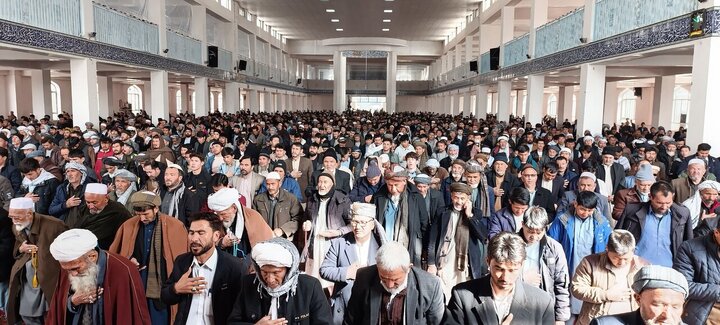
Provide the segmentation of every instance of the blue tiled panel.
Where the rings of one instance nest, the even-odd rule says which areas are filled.
[[[582,36],[584,7],[572,12],[556,20],[538,28],[536,34],[536,44],[534,57],[537,58],[552,54],[581,45],[580,39]]]
[[[202,46],[200,41],[191,38],[169,30],[167,32],[167,46],[169,50],[168,57],[197,64],[202,64]]]
[[[502,66],[507,67],[521,63],[527,61],[527,54],[529,54],[529,34],[524,35],[504,44],[503,56],[504,60]]]
[[[78,36],[81,34],[80,7],[79,0],[2,0],[0,3],[0,19],[6,20],[67,34]]]
[[[698,0],[598,0],[596,3],[594,23],[594,40],[599,40],[626,32],[628,31],[676,17],[692,12],[698,8]]]
[[[487,52],[481,55],[480,60],[480,74],[485,73],[490,71],[490,54],[491,53]]]
[[[153,54],[158,54],[159,40],[157,25],[139,20],[114,10],[95,4],[94,11],[96,39],[97,41],[141,51],[147,52]]]

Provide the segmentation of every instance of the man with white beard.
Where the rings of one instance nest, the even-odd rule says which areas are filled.
[[[635,175],[635,186],[631,188],[619,190],[613,199],[613,205],[612,216],[614,220],[618,220],[621,217],[626,206],[630,204],[644,203],[649,201],[650,187],[657,181],[652,171],[652,165],[646,163],[641,165]]]
[[[127,208],[121,204],[108,198],[108,189],[106,185],[98,183],[91,183],[86,185],[84,196],[87,208],[83,216],[79,219],[74,228],[86,229],[91,231],[98,239],[100,249],[107,249],[114,239],[117,231],[124,222],[132,217]]]
[[[91,232],[84,229],[73,229],[64,232],[57,237],[50,246],[50,253],[60,263],[61,273],[45,324],[62,325],[69,323],[82,325],[123,324],[151,324],[145,293],[137,266],[124,257],[98,248],[98,238]]]
[[[49,254],[50,243],[67,228],[62,221],[54,217],[35,213],[32,198],[15,198],[10,201],[9,214],[14,226],[12,230],[15,237],[15,262],[12,268],[9,286],[9,304],[7,310],[8,324],[14,324],[21,321],[28,325],[43,324],[48,307],[48,303],[52,299],[60,270],[59,263]]]

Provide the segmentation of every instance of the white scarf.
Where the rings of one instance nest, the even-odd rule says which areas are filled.
[[[117,190],[116,192],[117,198],[117,202],[122,204],[125,205],[132,193],[133,194],[137,189],[135,183],[136,182],[132,182],[129,188],[123,193],[119,195],[118,194]]]
[[[26,177],[23,178],[22,182],[22,186],[28,189],[28,193],[32,193],[34,191],[35,187],[40,185],[47,180],[48,180],[55,177],[54,175],[48,172],[41,168],[40,169],[40,173],[36,179],[32,180],[31,180]]]

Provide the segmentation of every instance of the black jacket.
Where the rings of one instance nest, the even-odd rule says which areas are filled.
[[[278,318],[285,318],[289,325],[301,324],[314,325],[332,325],[332,314],[328,301],[318,280],[308,275],[299,274],[296,293],[286,301],[286,295],[280,297],[280,302],[278,310]],[[258,285],[255,274],[244,276],[242,282],[242,288],[238,295],[231,313],[228,319],[228,324],[248,325],[257,323],[262,318],[268,315],[271,299],[267,294],[258,292]]]
[[[227,320],[232,310],[230,302],[235,300],[241,290],[241,281],[244,274],[240,259],[220,250],[216,250],[218,260],[214,276],[213,283],[208,287],[212,296],[214,320],[216,325],[222,325],[227,324]],[[175,284],[190,267],[193,261],[193,257],[192,253],[186,253],[179,256],[175,259],[173,270],[167,281],[163,286],[161,294],[161,299],[165,304],[172,305],[178,304],[178,310],[174,324],[181,325],[186,324],[192,301],[192,295],[188,294],[177,294],[174,289]]]
[[[619,190],[623,188],[622,185],[624,181],[626,175],[623,167],[618,163],[613,163],[611,167],[612,184],[612,194],[614,195]],[[605,174],[605,170],[603,165],[599,165],[597,168],[596,175],[598,179],[605,180],[606,175]]]
[[[502,200],[502,207],[506,207],[508,203],[507,198],[513,188],[523,186],[519,179],[515,176],[508,170],[505,174],[502,184],[498,185],[504,190],[504,194]],[[487,183],[488,187],[493,188],[497,187],[496,180],[496,174],[494,170],[487,173]],[[494,202],[490,202],[490,206],[493,206]]]
[[[693,238],[693,229],[689,210],[684,206],[673,203],[670,209],[672,218],[671,221],[671,243],[670,250],[675,257],[681,244],[685,241]],[[645,220],[647,216],[650,203],[647,203],[627,205],[615,228],[627,230],[633,234],[638,244],[641,240],[642,230],[645,224]]]
[[[8,216],[8,212],[5,210],[0,208],[0,282],[8,282],[10,277],[11,269],[15,261],[13,253],[15,240],[15,237],[12,231],[13,224],[11,220]]]
[[[471,278],[475,279],[480,277],[488,272],[488,267],[486,259],[487,255],[488,229],[488,218],[478,215],[469,219],[467,225],[470,231],[470,239],[468,243],[468,254]],[[450,225],[451,219],[452,207],[448,207],[437,221],[432,224],[429,234],[428,259],[428,265],[433,265],[438,266],[440,261],[442,248],[448,228]],[[463,214],[459,218],[466,218]],[[450,256],[447,258],[454,258],[454,256]]]
[[[46,180],[40,184],[35,187],[32,192],[37,195],[38,195],[39,199],[35,204],[35,212],[42,214],[49,215],[49,209],[55,195],[57,187],[59,187],[61,183],[58,179],[53,177]],[[16,193],[16,197],[24,197],[28,192],[28,188],[21,186],[19,191]]]
[[[555,198],[553,197],[551,192],[544,188],[540,187],[536,187],[536,192],[534,198],[532,203],[531,201],[531,206],[538,206],[544,208],[550,218],[551,222],[554,218],[556,210],[555,207]]]
[[[351,178],[349,173],[336,168],[334,178],[335,176],[335,189],[340,191],[347,195],[351,192],[350,180]],[[313,192],[317,190],[317,180],[320,174],[321,174],[325,171],[322,168],[313,172],[308,185],[304,190],[305,197],[313,196]]]
[[[423,249],[423,237],[427,230],[429,223],[429,218],[427,210],[423,208],[425,203],[423,198],[412,184],[408,183],[405,190],[407,193],[408,205],[408,222],[407,226],[409,243],[408,244],[408,249],[413,265],[421,265],[421,256]],[[385,208],[390,200],[390,196],[386,185],[374,195],[372,202],[376,207],[376,216],[381,225],[385,226]],[[387,228],[386,231],[394,231]]]
[[[562,176],[558,175],[552,182],[552,189],[551,193],[553,198],[553,203],[557,204],[563,196],[565,191],[564,186],[564,180]],[[542,187],[542,174],[538,176],[537,186],[538,188]]]
[[[10,164],[6,163],[5,167],[0,168],[0,176],[3,176],[9,179],[12,185],[13,190],[16,192],[20,190],[21,183],[22,181],[22,177],[18,169]]]

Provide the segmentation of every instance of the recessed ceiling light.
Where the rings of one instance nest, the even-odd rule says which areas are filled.
[[[329,13],[333,13],[336,11],[333,9],[326,9],[326,12]]]
[[[341,32],[345,30],[342,28],[337,28],[336,31]]]
[[[383,28],[382,30],[383,32],[387,32],[391,30],[388,28]]]
[[[385,8],[384,13],[391,13],[394,11],[391,9],[386,9]]]
[[[331,19],[331,22],[336,23],[340,22],[340,20],[338,19]]]
[[[391,21],[391,19],[383,19],[383,23],[390,23]]]

